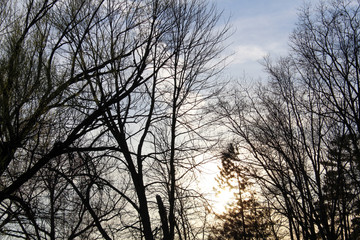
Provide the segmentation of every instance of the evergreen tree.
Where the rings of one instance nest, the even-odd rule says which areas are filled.
[[[334,138],[329,147],[327,160],[322,162],[322,164],[326,173],[323,190],[325,195],[327,211],[335,212],[330,220],[333,224],[337,226],[337,235],[347,239],[360,239],[359,231],[360,225],[359,223],[360,215],[359,180],[359,171],[358,169],[359,157],[351,143],[354,137],[347,134],[343,134]]]
[[[228,188],[234,192],[234,201],[228,205],[225,212],[220,214],[216,214],[216,223],[211,230],[210,240],[233,239],[233,240],[252,239],[266,239],[270,237],[272,233],[271,230],[272,222],[270,218],[270,209],[267,207],[262,205],[257,198],[255,192],[252,188],[253,184],[247,176],[248,170],[239,164],[238,153],[233,145],[229,145],[228,149],[222,153],[221,160],[221,167],[219,175],[217,179],[220,189]]]

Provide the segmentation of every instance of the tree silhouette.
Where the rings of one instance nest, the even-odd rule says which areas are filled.
[[[217,24],[221,18],[215,7],[204,0],[147,0],[143,1],[123,0],[14,0],[1,2],[0,10],[0,234],[23,239],[130,239],[157,239],[163,237],[168,239],[197,237],[203,226],[192,224],[196,208],[203,205],[203,200],[190,184],[201,162],[195,158],[208,150],[215,143],[216,135],[208,131],[211,122],[206,115],[205,102],[215,96],[220,88],[214,77],[222,68],[220,53],[223,49],[221,42],[227,37],[227,26],[219,28]],[[165,217],[160,220],[159,207]],[[163,204],[156,204],[157,195]]]
[[[236,240],[245,239],[266,239],[270,237],[272,233],[271,229],[272,223],[269,217],[270,209],[264,206],[257,197],[255,192],[252,188],[253,184],[247,175],[249,173],[247,169],[240,165],[238,157],[237,158],[238,153],[233,144],[230,144],[226,151],[222,152],[221,159],[221,167],[219,175],[217,179],[220,188],[224,188],[227,187],[234,191],[234,201],[229,204],[224,213],[216,214],[215,218],[219,222],[212,227],[209,239],[232,239]]]
[[[351,142],[354,139],[350,136],[345,134],[335,138],[330,144],[328,152],[328,159],[322,163],[325,173],[323,190],[325,197],[325,205],[328,211],[335,212],[330,220],[333,225],[339,226],[337,230],[339,235],[344,237],[346,239],[357,239],[358,235],[357,230],[359,227],[358,217],[360,212],[360,200],[358,192],[359,178],[359,157],[352,146]]]
[[[341,0],[337,1],[323,1],[315,8],[305,6],[300,12],[297,26],[290,38],[291,54],[273,61],[268,58],[264,59],[265,68],[269,75],[269,82],[249,90],[235,92],[227,98],[219,99],[218,112],[225,118],[224,122],[233,132],[241,152],[247,154],[248,164],[263,192],[275,213],[283,216],[284,229],[290,239],[347,239],[358,234],[359,213],[357,211],[358,198],[360,194],[359,181],[359,133],[360,125],[359,110],[360,82],[359,45],[360,7],[358,1]]]

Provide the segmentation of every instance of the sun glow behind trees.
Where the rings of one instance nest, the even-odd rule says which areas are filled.
[[[306,6],[299,12],[298,23],[290,39],[291,51],[288,56],[273,60],[269,58],[264,60],[264,66],[269,75],[269,82],[251,89],[234,90],[230,100],[219,104],[219,113],[228,118],[228,125],[237,138],[236,146],[252,153],[248,164],[242,164],[249,169],[261,187],[263,195],[273,214],[276,225],[282,227],[280,235],[293,239],[355,239],[359,237],[360,221],[359,198],[360,135],[359,102],[360,81],[359,48],[360,6],[358,1],[340,0],[336,1],[322,2],[318,7]]]
[[[230,204],[235,200],[234,193],[235,195],[235,190],[228,187],[227,187],[216,190],[214,189],[215,192],[212,207],[213,205],[213,210],[215,213],[216,214],[224,214],[229,207],[229,203]]]

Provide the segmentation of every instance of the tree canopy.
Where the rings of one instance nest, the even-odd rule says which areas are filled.
[[[187,187],[200,163],[194,158],[212,146],[213,136],[204,130],[211,122],[204,120],[203,102],[215,95],[219,88],[213,77],[222,69],[221,60],[215,62],[223,48],[220,43],[227,37],[227,27],[214,29],[220,18],[214,7],[201,0],[147,0],[143,1],[117,0],[34,0],[16,1],[1,1],[0,14],[0,220],[0,235],[23,239],[115,239],[196,238],[202,231],[202,224],[194,226],[190,217],[204,201],[196,189]],[[159,219],[168,219],[166,224]]]

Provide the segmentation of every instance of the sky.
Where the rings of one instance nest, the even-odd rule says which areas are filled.
[[[230,55],[228,60],[229,64],[224,73],[228,77],[238,79],[257,80],[266,78],[266,74],[263,67],[259,62],[267,55],[275,59],[280,56],[285,56],[289,51],[289,47],[288,40],[291,33],[296,26],[298,15],[298,9],[305,5],[303,0],[212,0],[216,5],[218,10],[223,10],[223,17],[227,19],[229,16],[232,35],[225,44],[229,46],[224,54]]]
[[[223,74],[227,80],[237,80],[240,82],[245,80],[249,85],[256,81],[266,81],[267,76],[260,62],[267,55],[275,59],[281,56],[286,56],[289,52],[289,36],[295,28],[298,17],[299,9],[304,6],[304,0],[209,0],[215,3],[219,11],[223,10],[223,20],[230,18],[231,32],[233,33],[230,38],[226,41],[225,45],[229,45],[224,54],[229,55],[230,53],[229,63]],[[206,167],[204,178],[202,181],[206,183],[204,187],[205,192],[212,194],[214,193],[212,189],[217,184],[214,178],[218,172],[217,163],[212,163]],[[225,203],[230,199],[229,194],[226,190],[214,199],[214,205],[215,211],[223,212]]]

